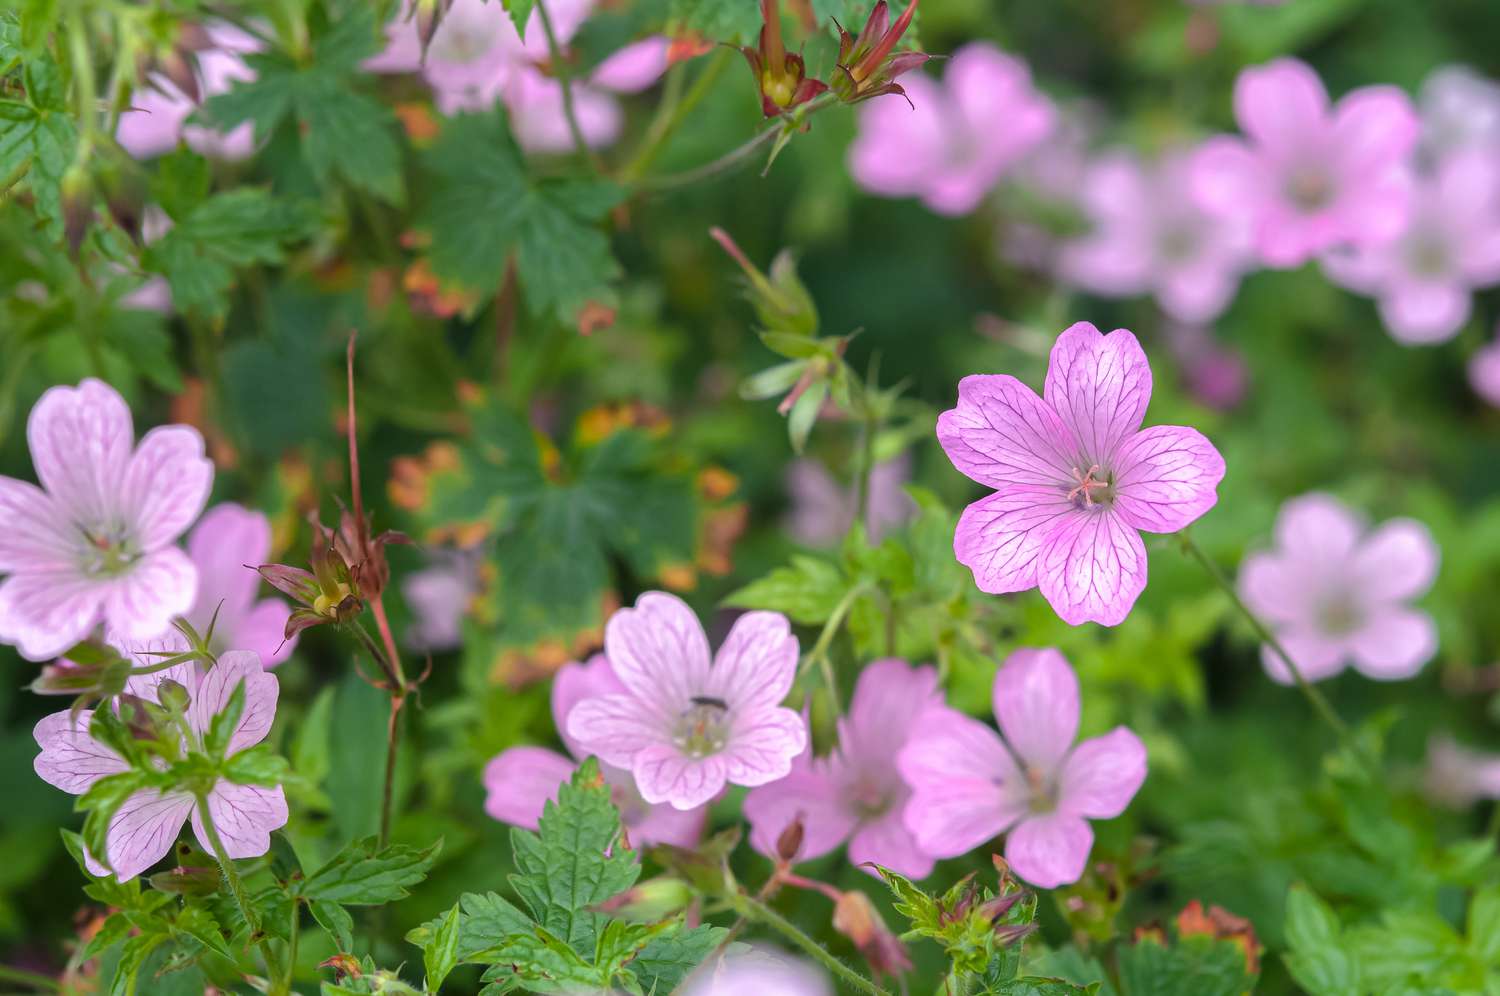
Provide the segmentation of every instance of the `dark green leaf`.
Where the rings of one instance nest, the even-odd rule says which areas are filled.
[[[333,939],[340,952],[350,952],[353,947],[353,920],[348,911],[336,903],[320,900],[314,900],[309,903],[309,907],[316,921]]]
[[[321,900],[348,905],[377,905],[404,898],[408,887],[422,881],[441,848],[441,840],[421,850],[405,845],[393,845],[378,851],[374,836],[351,842],[323,866],[309,875],[299,888],[299,895],[310,900]]]
[[[646,993],[672,993],[690,972],[705,960],[724,940],[728,933],[726,928],[710,925],[701,925],[690,929],[681,929],[669,934],[654,937],[639,951],[628,967]]]

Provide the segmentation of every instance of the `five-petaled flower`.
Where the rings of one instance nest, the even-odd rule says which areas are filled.
[[[1038,588],[1063,620],[1074,625],[1090,620],[1113,626],[1126,618],[1147,579],[1146,552],[1138,531],[1168,533],[1182,529],[1213,506],[1226,465],[1216,448],[1196,429],[1177,426],[1140,427],[1152,391],[1151,369],[1134,335],[1123,328],[1103,336],[1088,322],[1067,328],[1053,346],[1042,399],[1010,375],[972,375],[960,381],[958,406],[940,415],[936,435],[957,469],[997,492],[966,507],[953,541],[957,559],[972,570],[978,587],[993,594]]]
[[[691,609],[675,595],[648,591],[630,608],[615,612],[606,626],[605,653],[625,691],[584,699],[570,710],[565,730],[581,749],[632,773],[643,799],[649,803],[667,802],[680,810],[692,809],[714,798],[728,783],[755,787],[785,777],[807,741],[806,723],[796,712],[780,705],[794,683],[799,647],[784,615],[770,612],[749,612],[739,618],[711,662],[706,633]]]
[[[233,651],[221,655],[212,670],[197,662],[184,663],[154,674],[131,677],[126,691],[141,699],[156,703],[161,682],[168,679],[187,691],[186,725],[192,736],[200,739],[242,681],[245,689],[242,715],[228,743],[229,757],[255,746],[268,735],[276,710],[279,684],[254,652]],[[129,795],[111,817],[107,834],[108,869],[88,855],[89,869],[100,876],[113,872],[121,881],[135,877],[161,860],[171,849],[184,823],[190,820],[196,837],[205,850],[212,850],[191,791],[148,788]],[[100,779],[130,769],[124,758],[90,736],[91,710],[63,711],[42,718],[33,730],[41,751],[33,763],[38,776],[67,793],[82,795]],[[250,858],[268,852],[271,832],[287,823],[288,811],[282,788],[236,784],[220,778],[206,795],[211,820],[230,858]],[[138,654],[137,664],[152,665],[158,658]],[[175,649],[170,639],[164,649]]]
[[[787,777],[749,792],[743,810],[752,827],[752,844],[765,854],[776,855],[778,837],[797,818],[803,821],[803,841],[795,857],[799,860],[815,859],[849,840],[848,859],[859,866],[871,861],[913,878],[925,878],[932,870],[935,858],[921,849],[903,823],[903,810],[910,791],[896,770],[894,762],[916,720],[925,710],[943,704],[936,688],[936,673],[931,667],[913,668],[898,659],[883,659],[868,664],[861,673],[848,713],[838,722],[838,748],[826,759],[800,755]]]
[[[1368,678],[1398,681],[1415,675],[1437,650],[1437,631],[1429,615],[1404,604],[1428,590],[1436,576],[1440,553],[1426,526],[1412,519],[1394,519],[1367,533],[1361,519],[1331,495],[1314,493],[1288,501],[1279,512],[1275,527],[1276,550],[1247,556],[1240,570],[1239,589],[1242,598],[1275,632],[1280,643],[1306,680],[1315,681],[1334,676],[1350,663]],[[1262,646],[1262,659],[1267,672],[1278,682],[1291,684],[1293,677],[1275,648]]]
[[[896,763],[913,791],[906,808],[906,824],[921,848],[940,857],[958,856],[1007,831],[1004,857],[1019,877],[1042,889],[1073,883],[1081,876],[1094,840],[1088,819],[1111,819],[1123,812],[1147,774],[1147,754],[1138,736],[1123,726],[1075,745],[1080,712],[1078,682],[1068,663],[1056,649],[1023,649],[1013,652],[997,674],[992,692],[994,710],[1003,738],[986,724],[946,707],[927,710],[918,721]]]
[[[135,447],[131,414],[123,398],[104,382],[90,378],[75,387],[53,386],[37,401],[28,418],[27,437],[40,486],[0,476],[0,572],[10,575],[0,586],[0,641],[15,644],[24,658],[44,660],[58,656],[89,635],[101,621],[130,640],[155,638],[194,603],[198,581],[194,563],[174,543],[204,508],[214,473],[198,431],[185,425],[152,428]]]

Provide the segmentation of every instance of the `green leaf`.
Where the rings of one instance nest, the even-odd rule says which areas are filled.
[[[32,193],[37,214],[44,222],[43,229],[49,238],[60,241],[64,233],[61,182],[75,156],[77,137],[75,126],[62,108],[0,99],[0,185],[9,184],[24,174],[26,184]],[[36,74],[44,83],[41,95],[50,101],[52,76],[57,70],[49,57],[42,56],[34,60],[36,68],[28,67],[28,74]]]
[[[491,892],[483,895],[467,893],[460,897],[459,933],[456,954],[459,963],[488,962],[509,937],[530,932],[535,925],[531,918],[496,893]],[[408,932],[406,939],[411,943],[426,946],[442,927],[443,918],[436,918]]]
[[[575,323],[580,307],[589,300],[609,299],[608,284],[620,274],[608,240],[595,223],[620,197],[619,189],[602,183],[545,183],[529,177],[502,114],[461,115],[449,121],[425,160],[434,182],[420,223],[432,233],[430,256],[434,270],[439,276],[485,294],[498,288],[508,260],[513,258],[528,307],[535,315],[554,314],[564,323]]]
[[[172,925],[173,929],[192,937],[200,943],[226,958],[233,959],[234,953],[229,946],[218,923],[210,912],[203,907],[189,906],[181,909]]]
[[[534,8],[536,0],[501,0],[504,9],[509,13],[517,31],[524,35],[530,17]]]
[[[609,979],[601,977],[600,971],[583,959],[581,955],[560,938],[540,927],[533,927],[531,933],[510,938],[497,956],[497,962],[482,977],[482,981],[489,982],[500,980],[520,982],[528,991],[539,993],[568,993],[595,991],[609,985]]]
[[[388,697],[351,672],[336,687],[331,713],[329,773],[326,783],[328,793],[334,804],[334,822],[345,839],[377,833],[383,788],[383,765],[370,760],[370,743],[384,743],[390,707]]]
[[[705,924],[652,938],[628,965],[644,991],[648,993],[670,993],[725,940],[728,934],[727,928]]]
[[[340,952],[350,952],[353,947],[353,919],[347,910],[339,904],[323,900],[314,900],[309,903],[309,907],[315,919],[334,941]]]
[[[1149,938],[1121,948],[1118,954],[1120,990],[1123,996],[1239,996],[1252,990],[1256,978],[1247,971],[1245,951],[1233,942],[1195,934],[1181,939],[1170,947]]]
[[[144,787],[145,780],[141,773],[133,770],[102,777],[75,801],[75,810],[87,812],[82,831],[82,839],[90,854],[101,864],[108,867],[107,844],[107,831],[113,816],[126,799]]]
[[[234,783],[273,787],[281,784],[292,777],[292,771],[286,759],[276,753],[270,744],[262,743],[233,755],[227,759],[221,770],[225,778]]]
[[[426,975],[425,989],[436,994],[443,982],[458,962],[458,945],[460,933],[460,905],[456,902],[444,917],[432,937],[423,947],[423,956]]]
[[[1467,936],[1469,945],[1475,956],[1485,964],[1500,967],[1500,886],[1490,885],[1476,891],[1470,903],[1467,919]]]
[[[442,846],[441,839],[423,850],[404,845],[393,845],[381,850],[377,850],[376,839],[372,836],[351,842],[323,866],[310,874],[299,889],[299,896],[311,900],[322,900],[348,905],[378,905],[407,897],[407,887],[423,880]]]
[[[699,33],[712,41],[752,45],[762,25],[759,5],[745,0],[671,0],[670,16],[681,23],[682,27]]]
[[[828,620],[849,587],[838,566],[823,559],[802,555],[794,555],[789,566],[778,568],[727,596],[723,603],[733,607],[781,612],[797,623],[805,625],[818,625]]]
[[[1099,991],[1099,983],[1082,986],[1060,979],[1032,977],[1009,980],[995,988],[983,990],[983,996],[1092,996]]]

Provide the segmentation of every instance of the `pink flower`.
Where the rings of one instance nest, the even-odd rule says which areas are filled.
[[[479,567],[484,555],[479,547],[434,551],[427,567],[403,577],[400,590],[413,616],[405,641],[419,651],[436,652],[454,649],[463,644],[462,622],[479,588]]]
[[[655,36],[622,48],[600,64],[588,78],[571,82],[575,113],[586,144],[592,148],[606,147],[618,139],[625,117],[613,94],[632,94],[652,86],[666,70],[669,41],[665,37]],[[576,147],[566,119],[561,82],[529,64],[518,71],[505,96],[512,128],[519,145],[530,153],[565,153]]]
[[[203,509],[214,474],[197,430],[180,424],[152,429],[132,451],[134,435],[130,411],[118,393],[100,380],[86,379],[77,387],[52,387],[37,401],[28,418],[27,437],[41,487],[0,476],[0,572],[10,575],[0,585],[0,641],[15,644],[26,659],[43,661],[61,654],[88,635],[101,620],[129,639],[154,637],[194,604],[198,574],[191,560],[173,544]]]
[[[1493,406],[1500,407],[1500,336],[1497,336],[1473,355],[1468,362],[1468,376],[1472,387],[1483,399]]]
[[[1199,403],[1221,411],[1231,410],[1239,405],[1245,396],[1248,371],[1243,358],[1237,350],[1219,344],[1210,330],[1196,325],[1175,323],[1166,328],[1169,346],[1177,361],[1184,386]]]
[[[253,124],[246,121],[227,133],[187,122],[198,103],[163,73],[151,73],[147,85],[132,95],[130,107],[120,115],[115,139],[132,156],[139,159],[152,158],[174,150],[181,140],[200,155],[232,161],[248,158],[254,151]],[[264,46],[252,35],[228,23],[214,23],[204,27],[211,46],[196,52],[198,87],[204,98],[228,92],[236,81],[253,81],[257,75],[244,61],[241,55],[260,51]]]
[[[1438,68],[1424,80],[1419,94],[1422,134],[1422,151],[1429,157],[1439,159],[1453,152],[1477,149],[1500,150],[1500,85],[1465,66],[1451,65]]]
[[[1275,523],[1276,550],[1249,555],[1242,564],[1238,588],[1245,603],[1271,628],[1304,677],[1311,682],[1331,677],[1350,663],[1364,675],[1379,680],[1401,680],[1415,675],[1437,649],[1437,634],[1430,616],[1404,604],[1428,590],[1436,577],[1440,553],[1426,527],[1413,519],[1392,519],[1369,533],[1356,515],[1331,495],[1312,493],[1284,503]],[[1261,647],[1264,669],[1278,682],[1289,685],[1293,679],[1279,655],[1269,646]]]
[[[899,659],[873,661],[862,671],[847,715],[838,721],[839,747],[829,758],[812,758],[807,752],[797,758],[788,777],[752,790],[745,799],[743,810],[752,827],[752,844],[766,855],[775,855],[778,836],[800,816],[804,822],[804,837],[798,860],[810,860],[832,851],[847,840],[849,862],[859,865],[872,861],[919,880],[931,873],[935,859],[920,848],[903,823],[903,810],[910,791],[895,768],[895,756],[908,741],[908,733],[924,710],[943,705],[933,668],[912,668]]]
[[[628,693],[603,655],[596,655],[586,664],[570,663],[557,672],[552,689],[552,715],[572,759],[545,748],[522,746],[507,749],[487,763],[483,778],[487,793],[485,811],[496,820],[535,830],[547,800],[555,801],[559,786],[570,779],[578,762],[590,753],[566,732],[567,717],[575,705],[590,697]],[[634,845],[663,843],[692,848],[699,840],[707,813],[702,807],[684,811],[643,801],[629,772],[603,763],[600,770],[612,789],[612,798]]]
[[[966,507],[953,540],[956,558],[971,569],[979,589],[994,594],[1038,588],[1060,617],[1073,626],[1089,620],[1112,626],[1124,620],[1147,581],[1146,553],[1138,531],[1169,533],[1185,527],[1212,507],[1226,466],[1216,448],[1195,429],[1171,425],[1139,429],[1151,395],[1151,370],[1133,333],[1121,329],[1104,336],[1090,323],[1076,323],[1060,335],[1052,350],[1042,399],[1011,375],[972,375],[960,381],[958,406],[939,416],[937,437],[958,471],[997,492]]]
[[[271,548],[271,525],[265,514],[228,502],[211,508],[188,535],[187,551],[198,572],[198,596],[185,618],[203,635],[217,612],[213,648],[217,651],[235,649],[254,651],[268,668],[283,662],[295,648],[296,638],[284,639],[283,633],[292,609],[278,598],[256,599],[262,579],[253,566],[268,562]]]
[[[1053,125],[1054,105],[1032,87],[1028,68],[1023,62],[985,43],[972,43],[961,48],[948,63],[942,85],[921,74],[902,77],[907,99],[894,94],[870,100],[860,113],[858,134],[849,151],[849,169],[857,183],[872,193],[889,197],[919,196],[932,211],[947,215],[963,215],[975,209],[1009,166],[1044,139]]]
[[[1299,60],[1285,58],[1241,72],[1234,93],[1235,114],[1249,141],[1225,135],[1208,141],[1198,152],[1193,166],[1192,191],[1206,211],[1229,220],[1249,222],[1260,259],[1270,267],[1296,267],[1320,252],[1343,243],[1367,245],[1390,241],[1402,230],[1408,208],[1410,177],[1408,158],[1416,142],[1419,126],[1407,96],[1392,86],[1370,86],[1353,91],[1332,107],[1317,73]]]
[[[1020,649],[1010,655],[996,677],[992,692],[994,712],[1004,739],[985,724],[946,707],[929,710],[918,721],[896,763],[913,792],[905,812],[906,825],[924,850],[939,857],[959,856],[1006,831],[1004,856],[1017,875],[1039,888],[1053,888],[1079,880],[1094,840],[1088,819],[1111,819],[1123,812],[1147,774],[1147,752],[1138,737],[1124,726],[1075,745],[1080,710],[1077,677],[1056,649]]]
[[[755,787],[785,777],[808,741],[805,723],[795,711],[780,706],[795,678],[799,646],[784,615],[753,611],[740,616],[711,664],[706,634],[694,613],[677,597],[656,591],[642,594],[634,608],[617,611],[606,624],[605,651],[624,693],[585,698],[570,710],[565,729],[579,750],[631,772],[646,803],[668,803],[680,810],[696,808],[716,796],[729,783]]]
[[[833,546],[840,542],[850,529],[856,512],[856,488],[842,488],[822,464],[810,459],[799,459],[792,462],[786,473],[786,488],[792,504],[787,523],[787,530],[797,542],[816,547]],[[902,453],[893,459],[877,464],[869,476],[868,529],[871,540],[876,542],[911,518],[916,507],[903,488],[912,474],[910,454]]]
[[[1396,340],[1408,345],[1441,342],[1454,337],[1471,314],[1471,290],[1500,282],[1500,158],[1494,151],[1453,153],[1439,163],[1433,176],[1425,177],[1416,188],[1407,224],[1396,239],[1379,245],[1333,250],[1323,256],[1324,271],[1338,284],[1377,297],[1383,322]]]
[[[1463,810],[1481,798],[1500,799],[1500,754],[1478,752],[1458,744],[1450,737],[1445,734],[1431,737],[1428,742],[1427,763],[1422,786],[1428,797],[1450,808]]]
[[[151,676],[131,678],[129,692],[155,702],[158,683],[167,677],[184,685],[192,699],[187,711],[188,726],[195,736],[202,736],[241,680],[245,686],[245,703],[241,719],[229,743],[229,754],[236,754],[260,743],[268,735],[276,710],[279,685],[254,652],[234,651],[222,655],[210,671],[195,663],[180,665]],[[184,823],[190,820],[200,845],[211,852],[192,793],[144,788],[127,798],[109,823],[107,855],[116,878],[125,881],[152,867],[168,853]],[[67,710],[42,718],[33,730],[41,751],[33,765],[43,780],[70,794],[80,795],[105,776],[128,770],[125,760],[87,734],[93,710],[82,710],[75,716]],[[286,824],[289,814],[282,789],[230,783],[220,779],[207,796],[214,825],[230,858],[252,858],[268,852],[270,832]],[[101,876],[109,871],[89,857],[90,870]],[[143,658],[141,663],[153,663],[157,658]]]
[[[1150,292],[1168,315],[1181,322],[1205,322],[1218,316],[1232,300],[1242,273],[1250,267],[1248,228],[1207,215],[1187,195],[1192,164],[1188,152],[1171,152],[1148,169],[1131,153],[1118,152],[1101,157],[1085,174],[1082,197],[1094,231],[1066,246],[1059,265],[1064,278],[1091,292],[1107,296],[1130,296]]]

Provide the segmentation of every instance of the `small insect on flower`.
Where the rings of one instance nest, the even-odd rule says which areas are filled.
[[[799,646],[784,615],[756,611],[741,616],[711,663],[706,634],[692,610],[676,596],[654,591],[641,596],[634,608],[620,610],[607,622],[605,650],[624,691],[586,699],[570,709],[565,731],[582,750],[632,773],[643,799],[650,804],[666,802],[682,811],[712,800],[728,783],[757,786],[785,777],[807,741],[806,724],[797,713],[780,705],[794,682]]]

